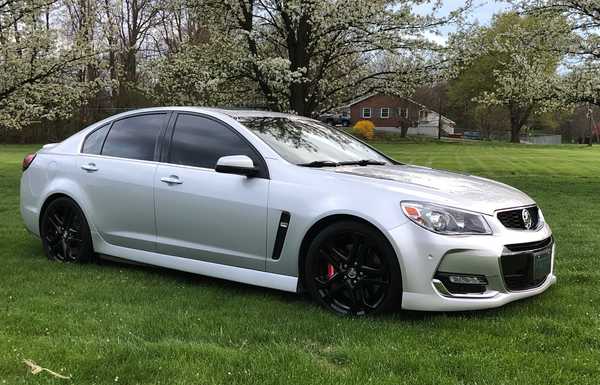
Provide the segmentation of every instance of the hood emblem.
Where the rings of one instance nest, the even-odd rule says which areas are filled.
[[[522,213],[522,218],[524,225],[525,229],[529,230],[530,229],[531,229],[533,225],[533,221],[530,213],[529,210],[525,209],[523,209],[521,215]]]

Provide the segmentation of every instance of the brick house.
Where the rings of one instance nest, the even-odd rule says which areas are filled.
[[[408,134],[416,135],[437,136],[437,132],[439,121],[439,117],[438,113],[415,101],[409,98],[374,93],[354,100],[348,104],[339,108],[342,113],[349,114],[351,125],[360,120],[369,120],[373,122],[377,129],[385,131],[399,131],[403,126],[408,128]],[[453,134],[455,123],[442,115],[442,128],[446,134]]]

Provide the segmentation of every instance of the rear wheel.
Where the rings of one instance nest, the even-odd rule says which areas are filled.
[[[79,207],[72,199],[65,197],[60,197],[50,202],[43,212],[40,224],[40,233],[42,240],[44,250],[49,259],[64,262],[78,262],[80,263],[92,261],[94,255],[92,242],[88,224],[82,211]]]
[[[305,261],[304,271],[306,287],[314,298],[323,306],[337,313],[351,315],[362,315],[390,310],[400,305],[402,290],[401,275],[395,252],[385,237],[372,227],[358,222],[339,222],[329,226],[316,236],[309,248]]]

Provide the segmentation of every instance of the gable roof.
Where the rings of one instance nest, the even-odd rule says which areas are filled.
[[[353,106],[374,96],[376,96],[381,94],[383,93],[378,92],[374,92],[352,100],[347,104],[339,107],[337,108],[349,108]],[[382,94],[385,96],[389,96],[401,98],[421,107],[422,108],[430,110],[428,107],[420,103],[419,103],[412,99],[404,96],[388,95]]]

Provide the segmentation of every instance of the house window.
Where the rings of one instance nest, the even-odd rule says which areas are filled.
[[[420,120],[424,120],[426,119],[428,115],[428,111],[424,109],[419,111],[419,118]]]
[[[371,108],[362,108],[362,118],[371,118]]]
[[[408,118],[408,108],[404,108],[400,107],[398,110],[398,113],[401,118]]]
[[[380,112],[380,116],[382,119],[386,119],[389,118],[390,114],[390,109],[387,107],[382,107]]]

